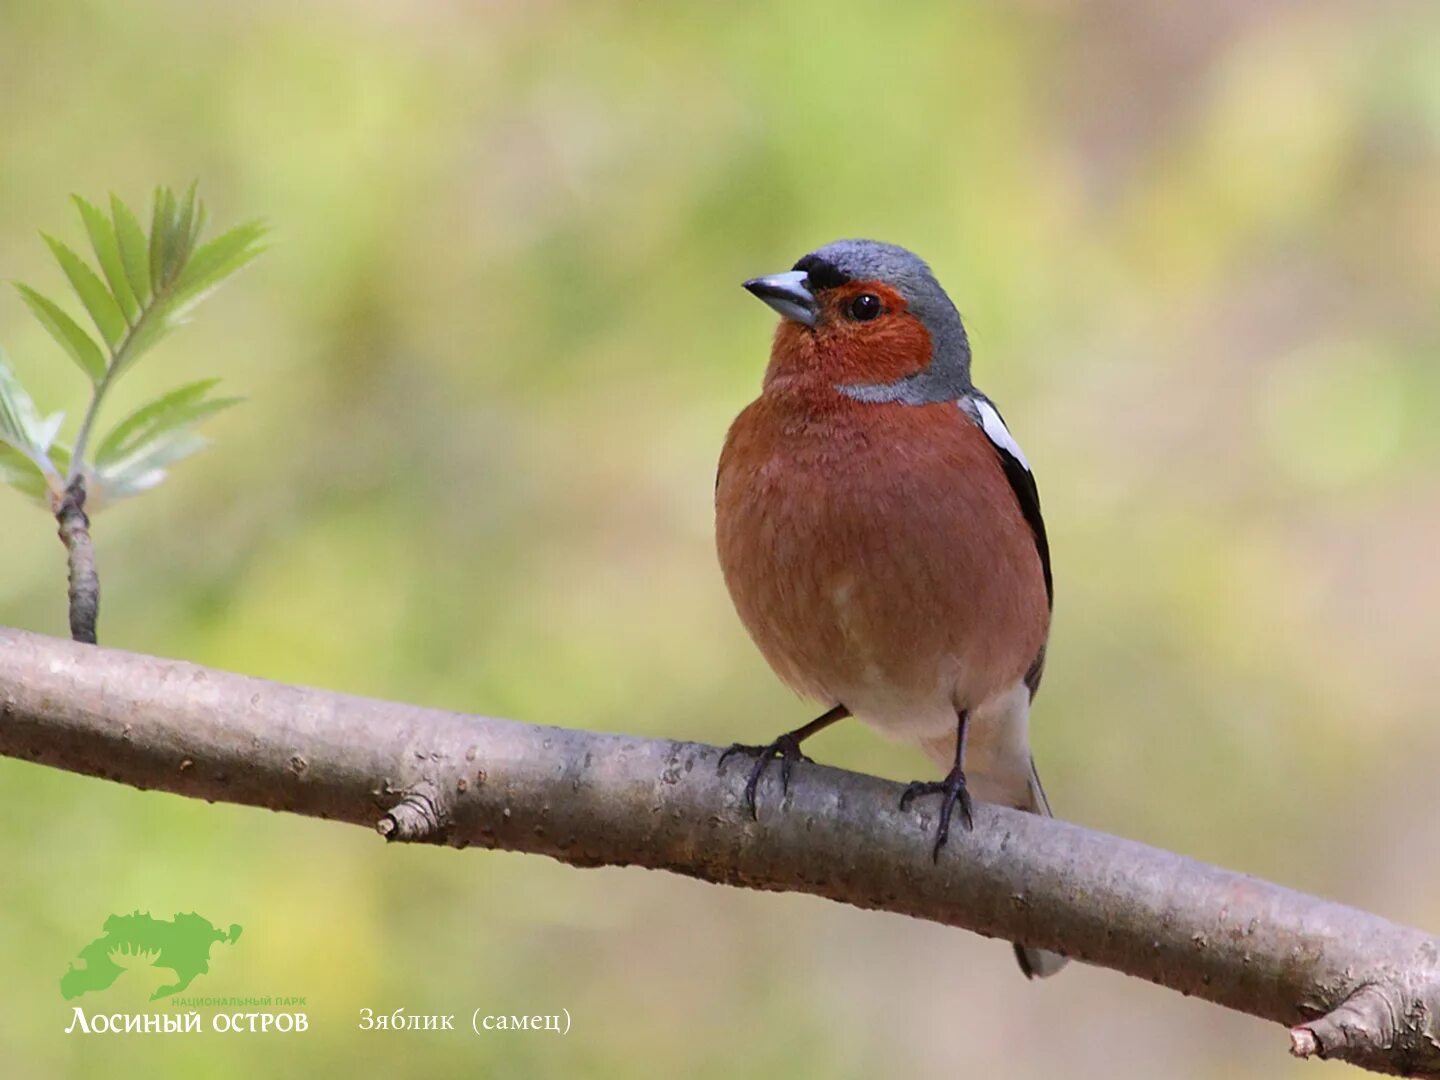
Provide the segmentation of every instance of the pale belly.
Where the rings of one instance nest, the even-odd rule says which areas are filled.
[[[840,704],[886,735],[909,742],[942,737],[954,730],[958,709],[972,710],[1012,688],[1024,676],[1044,637],[1013,633],[1035,600],[996,585],[973,554],[981,540],[962,531],[977,524],[974,516],[950,505],[941,514],[907,503],[903,492],[859,499],[843,492],[828,498],[811,488],[803,499],[755,498],[722,523],[722,561],[740,617],[782,681],[823,705]]]
[[[888,737],[910,743],[954,735],[959,709],[973,709],[1002,689],[985,677],[983,649],[967,649],[966,635],[938,625],[935,598],[902,593],[883,597],[856,583],[863,572],[845,570],[823,582],[807,583],[802,575],[756,606],[771,609],[771,616],[758,616],[751,632],[778,676],[795,691],[823,705],[843,703],[854,716]]]
[[[954,762],[959,714],[967,713],[965,768],[972,794],[983,800],[1023,808],[1031,808],[1028,721],[1031,693],[1022,676],[1010,668],[995,668],[994,656],[964,632],[938,633],[937,617],[945,617],[931,597],[906,595],[877,599],[846,570],[817,590],[804,589],[805,575],[769,599],[786,613],[751,631],[776,672],[793,689],[827,707],[842,702],[854,716],[887,738],[921,747],[942,772]],[[965,626],[968,619],[984,623],[984,610],[949,613],[948,627]],[[915,619],[908,629],[900,628],[907,613]],[[816,641],[833,643],[816,652]],[[802,626],[808,628],[796,635],[788,629]]]

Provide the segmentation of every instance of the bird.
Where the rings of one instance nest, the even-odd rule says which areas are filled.
[[[715,482],[716,546],[723,577],[742,624],[782,683],[826,709],[816,719],[763,745],[735,744],[721,756],[754,758],[743,796],[753,817],[760,776],[778,761],[785,792],[805,740],[851,715],[892,738],[915,745],[946,772],[944,779],[915,781],[903,791],[902,811],[921,797],[939,796],[939,814],[931,858],[939,859],[955,815],[964,829],[973,828],[972,797],[1049,817],[1051,813],[1029,746],[1029,712],[1044,671],[1053,600],[1050,554],[1037,488],[1028,460],[992,400],[971,382],[971,347],[959,311],[926,262],[903,246],[854,238],[825,245],[799,259],[790,271],[746,280],[743,287],[780,315],[759,397],[740,412],[726,435]],[[1057,953],[1015,945],[1019,967],[1030,978],[1053,974],[1067,962]]]

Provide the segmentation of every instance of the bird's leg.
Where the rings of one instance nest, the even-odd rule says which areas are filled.
[[[731,755],[742,754],[756,759],[745,787],[744,796],[752,817],[758,819],[756,807],[756,792],[759,781],[769,763],[773,760],[781,761],[782,793],[787,792],[792,766],[795,761],[811,762],[810,758],[800,750],[801,742],[836,722],[849,716],[849,711],[844,705],[837,705],[812,721],[799,728],[780,736],[770,744],[758,745],[734,744],[721,755],[717,768],[723,768],[725,762]]]
[[[968,831],[973,827],[972,805],[962,768],[968,712],[962,709],[958,714],[957,745],[954,765],[943,781],[917,781],[908,785],[900,800],[900,810],[905,811],[916,796],[935,794],[942,795],[939,823],[931,859],[938,862],[939,853],[947,841],[952,814],[958,805],[961,825]]]

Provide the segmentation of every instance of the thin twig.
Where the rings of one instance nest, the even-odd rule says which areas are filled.
[[[96,631],[100,593],[100,585],[89,528],[89,519],[85,511],[86,491],[84,477],[80,475],[71,480],[57,504],[54,513],[58,526],[58,534],[67,549],[69,566],[69,622],[74,641],[94,645],[97,641]]]
[[[901,812],[899,784],[802,762],[782,798],[777,770],[760,784],[760,820],[751,820],[742,797],[746,769],[718,771],[718,747],[594,733],[463,715],[288,686],[170,661],[0,629],[0,754],[147,788],[355,823],[390,837],[543,854],[576,866],[639,865],[733,886],[806,892],[857,906],[909,915],[1072,956],[1290,1027],[1294,1053],[1341,1058],[1378,1071],[1440,1078],[1440,939],[1367,913],[1065,822],[978,804],[974,829],[954,835],[936,863],[929,858],[933,821],[927,811]],[[1136,1020],[1129,1015],[1113,1018],[1118,1040]]]

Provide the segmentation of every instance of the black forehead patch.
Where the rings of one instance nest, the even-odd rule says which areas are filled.
[[[814,253],[802,257],[794,266],[793,270],[806,272],[808,282],[813,289],[825,289],[837,287],[845,284],[851,280],[850,276],[833,263]]]

